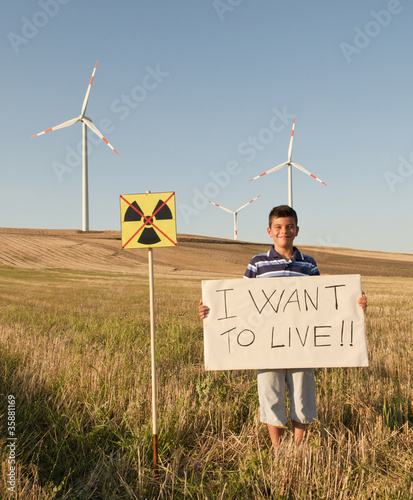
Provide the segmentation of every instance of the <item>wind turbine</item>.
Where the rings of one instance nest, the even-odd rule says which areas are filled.
[[[236,210],[235,212],[231,210],[212,202],[208,200],[208,202],[234,215],[234,240],[237,240],[237,215],[241,210],[261,196],[262,195],[259,195],[241,207]]]
[[[249,180],[249,182],[257,179],[267,174],[271,173],[288,165],[288,204],[291,208],[293,206],[292,197],[292,166],[304,172],[321,183],[326,186],[328,185],[300,165],[291,161],[292,154],[293,140],[295,124],[295,117],[294,119],[292,129],[290,142],[288,152],[288,160],[285,162],[276,166],[269,170]]]
[[[88,169],[87,134],[87,126],[99,137],[117,154],[119,154],[92,122],[91,118],[86,118],[85,114],[94,77],[98,61],[97,61],[94,67],[92,74],[86,93],[81,110],[81,114],[77,117],[69,120],[35,135],[32,138],[58,129],[70,126],[80,121],[82,122],[82,231],[89,231],[89,207],[88,184]]]

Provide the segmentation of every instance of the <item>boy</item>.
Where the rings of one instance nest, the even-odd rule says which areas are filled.
[[[290,401],[290,415],[295,443],[300,445],[307,425],[316,419],[316,402],[314,369],[269,369],[257,371],[257,379],[260,407],[260,420],[267,425],[273,448],[278,448],[282,436],[286,427],[287,419],[285,408],[285,389],[287,385]],[[294,209],[285,204],[273,208],[269,215],[269,226],[266,231],[273,241],[273,245],[268,253],[254,256],[251,260],[243,278],[262,278],[282,276],[310,276],[319,275],[317,264],[313,258],[303,254],[292,244],[299,231],[297,215]],[[200,301],[199,306],[199,316],[203,320],[210,309]],[[364,312],[367,307],[367,300],[364,294],[358,299],[358,303]]]

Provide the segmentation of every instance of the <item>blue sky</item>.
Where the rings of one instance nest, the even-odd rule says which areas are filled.
[[[53,0],[3,2],[0,24],[2,139],[0,198],[1,227],[81,229],[81,199],[80,124],[31,139],[32,135],[79,115],[94,64],[99,60],[86,113],[119,153],[118,157],[101,141],[91,143],[89,157],[90,230],[120,229],[119,195],[134,193],[176,191],[177,232],[233,238],[233,216],[207,203],[207,199],[233,210],[260,194],[258,199],[238,214],[239,240],[271,243],[266,233],[267,215],[273,206],[287,202],[287,172],[285,168],[253,182],[247,180],[286,160],[294,116],[296,120],[292,159],[326,182],[327,188],[300,171],[293,171],[293,204],[299,215],[300,234],[296,244],[337,246],[369,250],[413,253],[413,233],[411,229],[413,177],[413,106],[411,50],[412,0],[326,2],[254,0],[109,1]]]

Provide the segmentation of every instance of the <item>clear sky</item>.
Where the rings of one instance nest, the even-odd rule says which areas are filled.
[[[120,229],[120,194],[176,191],[178,232],[232,238],[233,216],[207,203],[208,199],[234,211],[256,196],[262,196],[238,214],[239,240],[271,243],[266,233],[268,211],[275,205],[287,203],[287,172],[285,168],[253,182],[247,180],[286,160],[292,124],[296,120],[292,159],[328,184],[324,186],[298,170],[293,171],[293,204],[299,215],[300,233],[296,244],[339,246],[360,249],[413,253],[412,209],[413,175],[413,67],[411,63],[413,0],[325,2],[254,0],[98,0],[2,1],[0,57],[2,62],[0,99],[2,129],[0,201],[1,227],[81,229],[81,191],[81,123],[34,138],[35,134],[79,115],[93,67],[98,63],[86,113],[119,153],[119,157],[93,135],[89,153],[90,224],[92,230]]]

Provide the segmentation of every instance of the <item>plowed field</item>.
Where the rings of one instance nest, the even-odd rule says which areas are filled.
[[[147,251],[143,249],[122,250],[120,231],[84,232],[73,230],[48,230],[0,228],[0,266],[33,269],[65,269],[92,272],[125,273],[140,274],[147,273]],[[243,274],[250,259],[254,254],[266,252],[271,244],[259,244],[181,234],[178,238],[178,245],[174,248],[154,248],[154,260],[157,273],[173,274],[177,276],[239,276]],[[312,256],[317,260],[321,273],[326,274],[359,274],[369,276],[413,277],[413,255],[355,250],[350,249],[299,245],[301,251]]]

